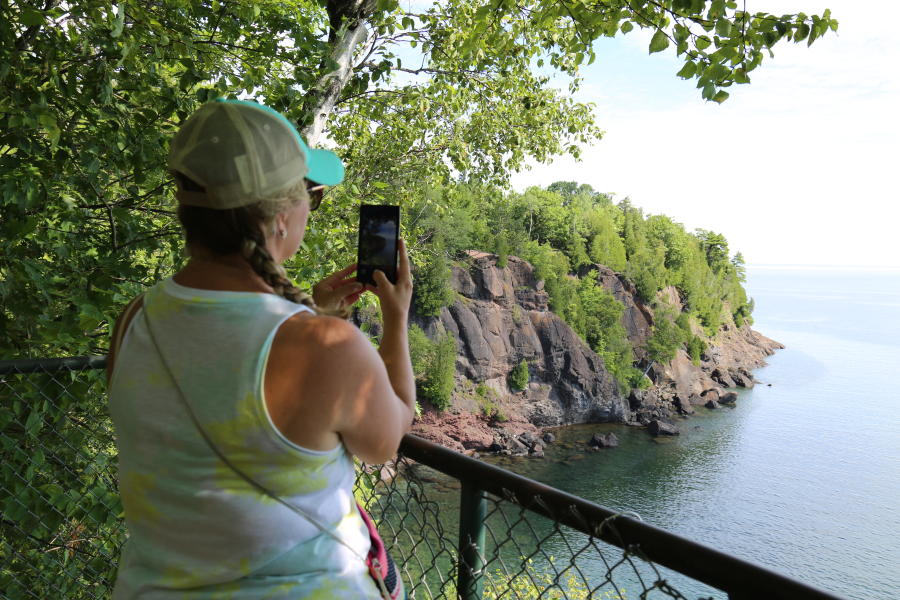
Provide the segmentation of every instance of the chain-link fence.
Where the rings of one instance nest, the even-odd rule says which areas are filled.
[[[559,599],[636,600],[640,598],[684,598],[652,564],[642,559],[636,549],[625,551],[535,512],[520,503],[511,490],[501,498],[464,485],[454,485],[455,480],[401,453],[393,469],[375,468],[358,479],[357,492],[380,517],[379,529],[392,543],[392,551],[402,569],[410,598],[430,599],[455,597],[516,600]],[[533,504],[550,509],[539,497],[533,497]],[[470,543],[460,548],[461,538],[468,539]]]
[[[394,465],[361,468],[356,495],[369,509],[403,575],[410,598],[563,599],[632,600],[650,598],[836,598],[799,583],[498,468],[408,435]],[[0,529],[0,598],[108,598],[125,532],[116,489],[113,434],[106,407],[103,356],[87,358],[0,362],[0,492],[3,514]],[[653,564],[651,560],[675,569],[671,572]],[[718,592],[700,581],[729,592]]]
[[[2,524],[0,528],[0,594],[5,598],[108,598],[124,530],[113,462],[116,455],[111,425],[107,415],[103,374],[104,358],[5,362],[0,373],[0,497],[2,501]]]

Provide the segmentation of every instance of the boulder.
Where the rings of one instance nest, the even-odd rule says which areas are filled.
[[[539,446],[539,439],[534,433],[530,432],[524,432],[518,436],[518,440],[527,447],[531,450],[533,450],[535,446]]]
[[[714,401],[718,401],[720,394],[719,390],[714,388],[705,390],[701,394],[701,401],[705,402]]]
[[[739,387],[751,388],[754,386],[755,382],[751,373],[745,368],[739,368],[732,372],[732,376]]]
[[[531,450],[531,456],[540,458],[544,457],[544,453],[543,448],[540,444],[535,444]]]
[[[653,420],[648,425],[648,430],[653,436],[668,435],[670,436],[679,435],[679,432],[675,425],[659,420]]]
[[[636,410],[640,409],[645,402],[647,395],[644,390],[633,388],[630,393],[628,398],[629,406],[632,410]]]
[[[499,447],[500,454],[519,456],[528,454],[530,449],[518,439],[518,436],[513,434],[509,431],[503,428],[496,430],[494,441],[490,448],[493,452],[495,447]]]
[[[513,437],[507,443],[508,448],[513,455],[523,455],[528,454],[529,450],[526,446]]]
[[[690,415],[695,413],[690,401],[682,399],[680,396],[676,396],[673,398],[673,402],[679,412],[686,415]]]
[[[721,404],[734,404],[737,400],[738,396],[736,392],[726,392],[721,394],[718,402]]]
[[[612,448],[618,446],[618,438],[614,433],[602,434],[598,433],[594,433],[588,444],[590,447],[597,448]]]
[[[711,399],[709,399],[705,404],[704,406],[709,409],[716,409],[720,407],[719,403],[715,400]]]
[[[555,442],[556,440],[555,436],[551,433],[547,432],[543,434],[542,439],[546,444],[551,444]]]
[[[725,387],[735,387],[736,383],[735,382],[730,375],[727,370],[718,368],[717,368],[711,373],[711,378],[718,383]]]

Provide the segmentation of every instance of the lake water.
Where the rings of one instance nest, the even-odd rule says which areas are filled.
[[[735,409],[704,410],[679,424],[682,436],[657,442],[642,430],[612,425],[575,427],[560,432],[560,444],[549,447],[547,460],[523,459],[503,461],[507,468],[614,509],[637,512],[645,521],[845,597],[859,600],[900,598],[900,391],[900,270],[780,268],[749,268],[747,287],[756,304],[754,329],[787,345],[754,375],[763,383],[741,393]],[[619,448],[584,454],[583,443],[595,431],[614,431],[620,439]],[[688,597],[725,595],[675,576],[678,589]]]

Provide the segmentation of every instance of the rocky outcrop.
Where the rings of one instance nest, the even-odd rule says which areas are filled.
[[[625,305],[626,309],[623,320],[628,327],[629,339],[635,348],[635,355],[654,385],[649,389],[633,391],[629,398],[632,420],[644,426],[656,419],[666,419],[678,415],[687,416],[695,413],[693,406],[703,405],[709,408],[724,402],[718,398],[724,388],[739,387],[752,387],[756,382],[750,371],[765,365],[765,358],[784,346],[752,330],[749,326],[737,327],[730,320],[723,325],[714,338],[707,340],[708,346],[699,365],[695,365],[684,350],[678,350],[673,360],[666,365],[648,364],[646,353],[642,350],[654,323],[654,312],[637,297],[635,289],[621,276],[604,269],[597,269],[597,281]],[[660,303],[669,306],[677,313],[683,310],[683,304],[676,288],[668,287],[658,292],[657,298]]]
[[[468,270],[457,267],[453,269],[453,285],[458,298],[435,318],[412,317],[432,337],[441,329],[452,333],[458,342],[457,379],[486,384],[507,401],[503,407],[505,416],[513,421],[522,420],[539,427],[591,422],[624,421],[629,415],[629,409],[612,376],[605,370],[603,362],[562,319],[549,310],[548,296],[529,263],[511,256],[503,269],[497,267],[495,255],[473,253],[471,266]],[[525,390],[516,393],[509,389],[507,379],[511,370],[524,359],[529,363],[530,381]]]
[[[763,365],[766,357],[782,346],[747,327],[727,323],[711,342],[697,366],[682,349],[668,365],[649,365],[643,348],[655,322],[653,310],[640,300],[632,283],[623,276],[599,264],[582,271],[584,276],[595,270],[597,281],[626,306],[623,321],[638,360],[654,384],[648,389],[632,391],[627,398],[623,397],[614,378],[606,371],[602,358],[592,351],[570,327],[549,309],[549,298],[530,264],[510,255],[504,268],[497,267],[497,256],[471,251],[468,268],[453,267],[451,283],[458,297],[436,317],[410,316],[432,338],[442,331],[450,332],[458,341],[457,390],[451,410],[438,414],[427,411],[416,423],[415,432],[461,452],[496,451],[516,455],[543,455],[540,428],[579,423],[618,422],[647,426],[662,435],[677,433],[671,418],[692,415],[699,404],[711,407],[731,401],[725,387],[751,387],[754,382],[751,370]],[[483,415],[476,397],[465,392],[480,383],[491,389],[498,407],[493,417]],[[506,383],[511,370],[524,359],[529,364],[530,380],[524,391],[512,391]],[[676,289],[668,288],[659,292],[662,301],[680,311],[682,305]]]

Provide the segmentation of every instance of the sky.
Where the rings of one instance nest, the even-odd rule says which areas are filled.
[[[827,7],[840,22],[839,29],[811,45],[781,42],[773,48],[775,55],[750,74],[751,84],[729,87],[731,97],[721,105],[703,101],[694,81],[684,81],[675,76],[682,64],[672,47],[661,53],[648,54],[650,33],[640,32],[597,42],[598,61],[582,70],[584,82],[577,99],[595,104],[596,123],[606,132],[602,140],[583,150],[581,162],[564,156],[512,176],[513,187],[518,190],[559,180],[574,180],[620,198],[628,197],[648,214],[666,214],[690,229],[709,229],[725,235],[733,252],[741,250],[749,265],[860,265],[900,267],[900,195],[896,179],[900,163],[900,37],[893,30],[900,17],[900,1],[746,0],[748,12],[821,14]]]

